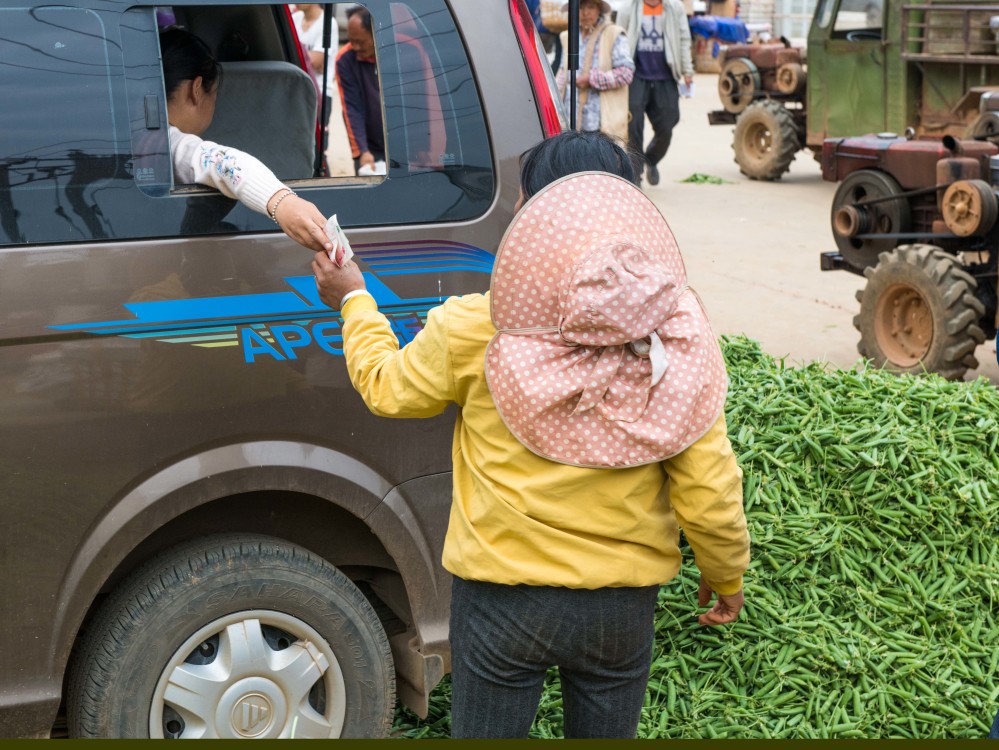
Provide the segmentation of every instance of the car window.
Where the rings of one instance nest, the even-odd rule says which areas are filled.
[[[186,2],[97,13],[60,7],[1,11],[0,37],[16,43],[0,45],[0,89],[6,101],[25,102],[25,106],[0,108],[0,245],[22,242],[44,243],[276,231],[271,220],[206,187],[179,184],[174,178],[169,145],[169,121],[158,44],[159,27],[175,21],[206,38],[226,67],[221,91],[243,78],[243,91],[255,91],[253,76],[295,76],[301,92],[312,86],[314,102],[292,106],[242,102],[249,115],[228,117],[229,125],[258,140],[241,142],[239,133],[210,134],[219,142],[249,151],[271,166],[281,179],[347,228],[467,220],[483,215],[491,206],[495,189],[493,157],[479,93],[461,37],[445,0],[368,0],[375,40],[386,176],[357,177],[347,141],[330,139],[327,170],[315,172],[319,97],[306,73],[288,6],[262,3],[220,6]],[[342,134],[342,105],[331,112]],[[331,49],[331,68],[343,48]],[[288,98],[290,86],[271,87]]]
[[[842,32],[860,29],[873,30],[880,30],[882,26],[883,5],[882,0],[842,0],[833,28],[837,32]]]
[[[335,177],[373,177],[367,183],[383,181],[386,173],[403,172],[410,174],[464,166],[467,161],[460,122],[465,104],[456,101],[457,84],[443,57],[449,54],[435,37],[433,14],[423,15],[406,3],[389,3],[373,12],[352,2],[346,14],[339,14],[333,4],[333,19],[343,18],[345,27],[332,36],[330,48],[323,47],[320,21],[305,29],[301,10],[292,15],[302,53],[299,59],[282,59],[248,31],[241,34],[238,45],[231,43],[230,23],[219,23],[220,11],[233,15],[233,8],[207,6],[158,8],[158,26],[180,22],[207,42],[224,67],[214,118],[203,138],[243,150],[264,161],[282,180]],[[371,35],[379,34],[372,47],[374,58],[361,56],[349,41],[341,45],[335,39],[346,36],[354,13],[367,18]],[[324,148],[317,153],[317,113],[321,121],[325,97],[329,116]],[[244,7],[245,19],[271,13],[280,18],[286,6]],[[375,164],[364,164],[364,154],[371,154]],[[320,53],[317,60],[311,59],[311,52]]]
[[[116,52],[101,16],[91,10],[63,7],[0,9],[0,101],[0,144],[0,242],[21,243],[52,233],[71,239],[102,238],[110,233],[97,198],[101,191],[113,190],[115,180],[127,180],[128,131],[119,130],[115,106],[112,66]]]

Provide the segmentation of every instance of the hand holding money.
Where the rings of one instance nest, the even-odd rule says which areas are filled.
[[[345,263],[353,257],[351,246],[337,220],[337,215],[333,214],[326,223],[325,229],[326,235],[333,244],[333,248],[329,251],[328,256],[339,267],[343,267]]]
[[[326,225],[326,233],[333,245],[332,250],[315,253],[312,265],[319,296],[323,303],[334,309],[340,309],[344,298],[349,292],[366,289],[364,278],[358,266],[351,260],[353,253],[349,243],[337,221],[336,215],[332,215]]]

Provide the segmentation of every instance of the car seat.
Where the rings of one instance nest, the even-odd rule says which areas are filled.
[[[257,158],[273,171],[279,179],[302,179],[314,176],[316,144],[317,92],[313,78],[299,67],[284,61],[240,61],[222,63],[223,74],[212,124],[203,135],[204,139],[243,150]]]

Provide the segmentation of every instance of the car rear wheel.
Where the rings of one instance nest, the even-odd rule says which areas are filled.
[[[902,373],[935,372],[948,379],[956,380],[979,365],[973,353],[986,337],[978,324],[985,307],[975,296],[976,280],[961,267],[958,259],[939,248],[928,245],[905,245],[880,254],[878,265],[866,268],[867,286],[856,293],[861,311],[853,320],[861,335],[858,350],[876,366]]]
[[[388,735],[394,710],[395,682],[391,651],[381,623],[367,599],[343,573],[300,547],[267,537],[227,535],[185,545],[155,559],[122,584],[90,625],[72,670],[68,701],[70,735],[81,737],[223,738],[292,738],[381,737]]]

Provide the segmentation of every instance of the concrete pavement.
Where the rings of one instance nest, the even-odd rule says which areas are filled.
[[[733,126],[708,126],[707,112],[720,107],[714,74],[697,74],[694,98],[681,100],[681,120],[666,158],[659,165],[661,181],[657,187],[644,186],[669,222],[684,255],[690,282],[700,295],[717,333],[743,333],[761,342],[764,350],[793,364],[819,360],[841,367],[850,367],[858,360],[857,343],[859,336],[851,321],[860,308],[854,294],[864,286],[864,278],[844,271],[820,272],[819,253],[835,249],[829,219],[836,184],[822,181],[819,165],[808,151],[800,151],[787,174],[776,183],[752,181],[740,175],[731,147]],[[995,340],[989,340],[976,351],[980,368],[967,374],[968,380],[982,375],[999,385]],[[697,172],[720,177],[730,183],[720,185],[681,183],[683,179]]]

